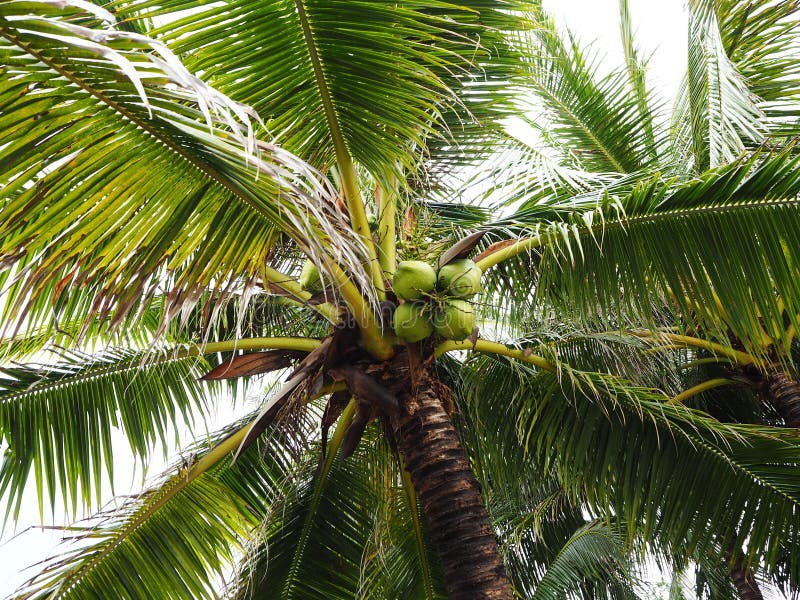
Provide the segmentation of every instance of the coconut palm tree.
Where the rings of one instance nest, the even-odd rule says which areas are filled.
[[[119,426],[142,461],[180,424],[193,425],[239,379],[290,368],[255,412],[198,438],[184,458],[143,494],[96,515],[78,533],[74,547],[47,562],[18,597],[441,597],[633,597],[630,552],[653,551],[680,569],[693,561],[709,572],[730,570],[743,596],[755,573],[795,590],[799,570],[800,434],[754,409],[737,420],[704,400],[732,381],[764,387],[776,410],[794,408],[794,333],[800,321],[797,154],[791,141],[797,119],[794,3],[691,1],[687,82],[670,116],[648,90],[624,1],[621,5],[627,68],[602,78],[574,38],[560,35],[534,2],[407,3],[232,0],[211,4],[173,0],[96,4],[75,0],[14,0],[0,4],[0,74],[4,354],[10,362],[56,352],[45,364],[10,364],[4,370],[0,430],[5,448],[0,487],[13,520],[32,480],[41,506],[60,502],[73,513],[97,507],[113,462],[112,430]],[[419,260],[440,271],[469,256],[483,277],[483,292],[436,332],[410,344],[394,312],[404,304],[398,262]],[[503,128],[506,118],[530,119],[522,103],[535,97],[537,143],[514,140]],[[444,318],[454,291],[406,281],[406,288],[426,287],[419,310]],[[229,589],[220,592],[215,577],[237,563]],[[484,180],[489,158],[496,186]]]

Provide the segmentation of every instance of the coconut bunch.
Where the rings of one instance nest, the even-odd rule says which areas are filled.
[[[447,263],[437,271],[428,263],[416,260],[403,261],[398,264],[393,281],[393,288],[397,297],[404,301],[396,309],[393,316],[394,331],[400,340],[410,343],[421,341],[435,332],[445,339],[463,340],[472,334],[474,327],[473,306],[469,300],[481,290],[482,270],[470,259],[458,259]]]

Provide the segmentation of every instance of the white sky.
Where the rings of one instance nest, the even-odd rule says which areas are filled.
[[[656,87],[665,98],[671,99],[684,72],[686,63],[686,23],[685,0],[629,0],[635,30],[641,54],[646,56],[654,52],[650,65],[650,83]],[[559,23],[567,23],[584,43],[595,41],[601,56],[607,57],[609,69],[623,64],[623,53],[619,37],[618,0],[544,0],[545,7],[553,13]],[[28,527],[40,524],[36,502],[25,505],[16,530],[17,537],[11,539],[15,532],[7,530],[0,541],[0,597],[5,597],[13,592],[32,572],[25,576],[20,570],[44,558],[54,547],[60,536],[58,532],[33,530],[25,531]],[[131,463],[118,465],[117,493],[138,492],[142,475],[134,475]],[[157,474],[160,465],[152,465],[150,473]],[[46,517],[46,524],[52,524],[52,520]],[[124,442],[118,446],[124,451]],[[124,456],[122,450],[116,456]]]

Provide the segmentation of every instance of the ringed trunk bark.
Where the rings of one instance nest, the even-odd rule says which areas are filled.
[[[735,561],[732,553],[729,549],[726,553],[726,559],[730,565],[730,574],[740,600],[763,600],[763,596],[751,570],[746,567],[741,554],[737,554]]]
[[[774,406],[789,427],[800,428],[800,384],[785,373],[772,373],[766,378],[767,393]]]
[[[408,392],[403,399],[401,409],[389,417],[395,440],[425,511],[433,544],[439,555],[448,595],[451,600],[512,600],[514,595],[499,553],[497,542],[479,488],[450,418],[437,391],[439,384],[423,371],[417,373],[415,392]]]

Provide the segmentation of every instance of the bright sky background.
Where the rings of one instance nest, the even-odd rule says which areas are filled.
[[[635,30],[640,52],[644,57],[653,54],[650,64],[650,81],[665,99],[671,100],[685,70],[686,62],[686,21],[685,0],[629,0]],[[584,43],[593,42],[609,70],[623,64],[623,52],[619,37],[618,0],[544,0],[545,7],[552,12],[560,24],[567,24]],[[16,531],[5,531],[0,542],[0,597],[5,597],[12,593],[32,572],[27,575],[19,571],[43,558],[56,546],[60,536],[58,532],[25,529],[40,524],[36,503],[31,496],[31,502],[24,507]],[[116,492],[122,494],[141,490],[141,473],[135,474],[132,462],[117,466]],[[157,474],[164,463],[157,459],[151,467],[151,474]],[[122,439],[115,457],[124,455],[125,443]],[[46,511],[45,524],[54,524]],[[59,525],[63,521],[59,516],[54,522]]]

